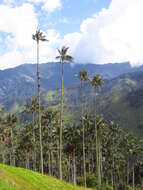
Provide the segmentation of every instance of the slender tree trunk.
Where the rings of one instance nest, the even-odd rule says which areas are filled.
[[[10,166],[12,166],[12,151],[10,147],[9,159]]]
[[[112,186],[114,190],[114,170],[115,166],[114,159],[114,154],[113,152],[112,164],[112,168],[113,166],[112,171]],[[114,142],[113,145],[114,147]]]
[[[33,170],[36,171],[36,145],[35,132],[35,124],[34,111],[32,114],[32,118],[33,132],[33,141],[34,145],[33,156]]]
[[[127,167],[127,186],[129,183],[129,158],[128,156]]]
[[[98,152],[99,150],[98,155],[98,170],[99,180],[98,178],[99,182],[99,189],[101,189],[101,180],[102,176],[101,171],[102,163],[101,165],[102,160],[102,156],[101,147],[101,140],[99,135],[98,140]]]
[[[75,154],[75,150],[74,148],[73,155],[73,181],[75,186],[77,184],[76,179],[76,159]]]
[[[3,148],[2,157],[2,163],[5,164],[5,152]]]
[[[92,159],[91,161],[92,167],[91,166],[92,170],[92,174],[93,173],[95,169],[94,157],[93,150],[92,153],[91,158],[92,156],[91,160]]]
[[[94,104],[95,108],[94,106],[95,118],[95,128],[96,142],[96,173],[98,180],[98,190],[102,189],[101,188],[101,178],[100,171],[100,167],[99,160],[100,162],[99,157],[99,142],[98,131],[96,121],[96,86],[94,89]]]
[[[91,158],[90,149],[90,145],[88,145],[88,173],[91,173],[91,162],[90,164],[91,159],[89,158]],[[92,149],[91,152],[92,154]]]
[[[53,162],[54,158],[53,153],[51,150],[51,175],[53,175]]]
[[[30,168],[29,157],[29,152],[26,151],[26,169],[29,169]]]
[[[69,154],[68,161],[68,181],[71,182],[71,159]]]
[[[62,172],[62,142],[63,128],[63,88],[64,74],[64,64],[61,60],[62,69],[62,73],[61,84],[61,103],[60,118],[60,130],[59,145],[59,177],[61,181],[62,179],[62,175],[63,177]]]
[[[42,137],[42,133],[41,118],[41,113],[40,98],[40,83],[39,68],[39,41],[37,41],[37,80],[38,90],[37,88],[38,92],[38,119],[39,131],[40,145],[40,154],[41,168],[41,172],[43,175],[43,152]]]
[[[12,157],[12,165],[15,166],[15,155],[14,144],[13,140],[14,141],[13,135],[12,124],[11,127],[11,143]]]
[[[84,120],[82,119],[83,135],[82,133],[83,137],[82,136],[83,140],[83,165],[84,179],[84,185],[86,188],[86,166],[85,153],[85,131]]]
[[[48,167],[49,175],[51,175],[51,154],[49,149],[48,156]]]
[[[135,190],[135,176],[134,167],[134,163],[133,161],[132,172],[132,180],[133,190]]]
[[[111,172],[111,179],[112,187],[114,190],[114,181],[113,170]]]
[[[82,149],[83,153],[83,169],[84,183],[85,188],[86,186],[86,166],[85,151],[85,129],[83,115],[84,117],[83,110],[84,112],[83,107],[83,94],[82,89],[83,91],[83,85],[81,80],[81,110],[82,124],[82,147],[83,151]]]

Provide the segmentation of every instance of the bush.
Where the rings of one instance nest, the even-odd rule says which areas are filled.
[[[113,190],[113,189],[110,185],[106,184],[103,184],[101,189],[104,190]]]
[[[93,174],[91,174],[87,173],[86,175],[86,179],[87,187],[96,187],[97,185],[97,179],[95,175]],[[85,185],[84,184],[84,178],[80,176],[78,177],[77,178],[77,184],[81,186]]]
[[[84,181],[83,177],[79,176],[77,178],[77,183],[79,186],[83,186],[84,185]]]
[[[131,190],[133,189],[129,186],[125,184],[119,184],[117,189],[120,190]]]

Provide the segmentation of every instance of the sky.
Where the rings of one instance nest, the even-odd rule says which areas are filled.
[[[55,61],[55,57],[57,56],[57,48],[60,48],[64,45],[69,47],[69,52],[74,58],[76,63],[87,63],[100,64],[125,62],[129,61],[134,66],[141,65],[143,62],[143,20],[142,22],[143,14],[143,0],[0,0],[0,69],[4,69],[14,67],[26,63],[36,63],[36,42],[31,39],[38,26],[50,42],[40,42],[40,63],[45,63],[51,61]]]

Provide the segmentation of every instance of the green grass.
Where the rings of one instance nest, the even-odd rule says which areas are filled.
[[[60,181],[55,178],[48,176],[39,174],[39,173],[28,170],[22,168],[18,168],[4,165],[0,164],[0,190],[87,190],[87,189],[80,187],[75,186],[70,184],[63,181]]]

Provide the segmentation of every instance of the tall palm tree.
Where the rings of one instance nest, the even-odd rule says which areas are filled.
[[[96,143],[96,168],[98,180],[98,189],[100,190],[101,188],[101,168],[99,162],[100,164],[99,156],[100,158],[99,151],[99,140],[97,127],[96,120],[96,92],[97,88],[102,87],[102,86],[104,83],[101,77],[99,76],[101,75],[96,75],[91,79],[90,80],[91,84],[94,89],[94,111],[95,123],[95,127]]]
[[[56,57],[56,59],[59,59],[62,67],[61,85],[61,102],[60,117],[60,129],[59,144],[59,176],[62,181],[62,137],[63,123],[62,119],[63,115],[63,89],[64,73],[64,63],[67,62],[73,62],[73,57],[69,55],[67,55],[67,50],[68,52],[69,47],[67,47],[63,46],[60,51],[60,49],[58,49],[59,56]]]
[[[10,150],[11,148],[10,153],[10,165],[16,166],[15,165],[15,138],[14,134],[15,136],[14,131],[14,125],[16,124],[17,120],[17,118],[15,114],[13,114],[9,113],[6,117],[6,119],[5,123],[8,127],[10,132],[10,147],[11,145]]]
[[[85,153],[85,129],[84,120],[84,116],[83,101],[83,82],[85,82],[89,81],[89,79],[88,72],[84,70],[82,71],[80,71],[78,77],[80,79],[81,83],[81,112],[82,128],[82,143],[83,159],[83,167],[84,183],[85,188],[86,186],[86,160],[85,156],[86,158]]]
[[[36,41],[37,45],[37,82],[38,98],[38,121],[39,129],[40,145],[40,151],[41,167],[41,173],[43,173],[43,153],[42,138],[42,134],[41,119],[41,114],[40,99],[40,84],[39,69],[39,42],[41,41],[46,42],[44,41],[49,41],[47,40],[45,35],[43,35],[43,31],[42,33],[39,29],[37,29],[35,34],[33,36],[32,34],[32,39]]]
[[[33,141],[34,145],[33,150],[33,168],[35,172],[36,170],[36,141],[35,136],[36,138],[35,133],[35,115],[37,111],[38,107],[37,102],[37,98],[33,96],[32,97],[31,102],[29,103],[27,102],[24,106],[24,111],[23,109],[22,113],[27,114],[32,114],[32,119],[33,133]]]

